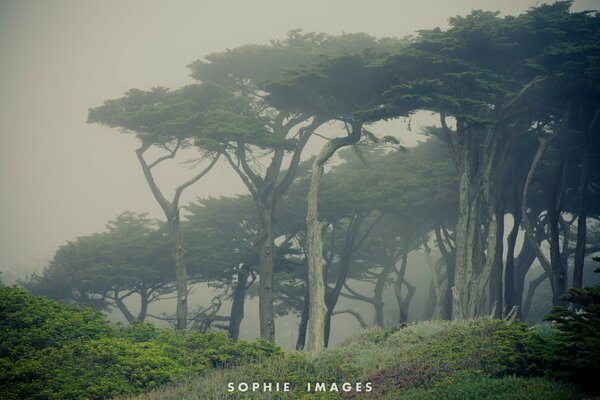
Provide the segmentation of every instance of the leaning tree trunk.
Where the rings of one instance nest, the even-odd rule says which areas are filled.
[[[248,286],[248,282],[249,272],[242,268],[237,274],[237,282],[232,297],[232,304],[230,314],[230,319],[228,332],[230,337],[233,339],[238,339],[240,331],[240,326],[244,316],[244,308],[246,293]]]
[[[334,287],[328,295],[326,295],[326,304],[327,310],[325,318],[324,334],[325,340],[325,347],[328,346],[331,328],[331,321],[333,313],[339,299],[343,286],[347,279],[351,264],[352,258],[352,254],[355,248],[356,239],[362,223],[367,214],[362,213],[360,214],[354,214],[346,231],[342,248],[339,265],[340,266],[338,276]]]
[[[384,319],[384,310],[383,293],[385,286],[386,280],[390,270],[389,267],[383,267],[383,268],[376,282],[374,290],[373,302],[374,312],[374,324],[379,327],[383,328],[385,324]]]
[[[323,273],[323,258],[322,225],[318,218],[318,192],[320,181],[324,171],[324,165],[339,148],[356,143],[361,138],[362,122],[353,122],[348,136],[334,139],[326,143],[314,161],[312,167],[310,187],[308,196],[307,223],[308,265],[309,302],[309,316],[308,339],[306,350],[311,353],[318,353],[324,349],[325,341],[325,315],[327,310],[325,304],[325,285]]]

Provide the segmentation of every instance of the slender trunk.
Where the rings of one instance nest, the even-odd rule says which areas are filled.
[[[503,314],[503,265],[503,248],[504,226],[504,208],[501,206],[496,215],[497,224],[496,239],[496,245],[489,287],[490,295],[490,299],[489,303],[490,307],[490,312],[494,311],[494,317],[500,318]],[[510,309],[506,309],[506,312],[510,312]]]
[[[521,313],[521,319],[526,320],[530,311],[533,298],[536,290],[541,283],[547,279],[547,275],[543,272],[541,275],[529,282],[527,294]]]
[[[308,197],[307,226],[308,254],[309,314],[308,341],[306,348],[310,352],[317,353],[323,350],[324,346],[324,334],[326,309],[325,300],[325,284],[323,274],[323,262],[322,223],[318,221],[318,199],[317,195],[320,180],[323,173],[323,166],[318,164],[315,159],[312,170],[310,189]]]
[[[454,287],[455,273],[455,263],[456,257],[451,250],[447,249],[443,239],[440,225],[438,224],[435,228],[436,243],[445,261],[446,267],[446,285],[440,301],[443,301],[443,305],[440,309],[439,318],[448,320],[452,319],[452,308],[453,303],[452,296],[452,287]]]
[[[428,296],[425,305],[422,320],[432,320],[434,315],[436,311],[437,298],[435,286],[434,277],[431,277],[428,292]]]
[[[260,220],[262,233],[260,241],[259,266],[260,264],[259,295],[260,337],[271,342],[275,342],[275,327],[273,301],[273,203],[265,201],[259,208]]]
[[[566,278],[560,246],[560,231],[561,209],[561,199],[563,192],[564,173],[566,165],[566,156],[564,146],[560,146],[562,149],[556,166],[554,172],[552,189],[549,197],[548,214],[548,222],[550,233],[548,239],[550,246],[550,259],[553,295],[552,296],[553,305],[563,305],[566,303],[559,297],[566,291]]]
[[[374,308],[374,324],[379,327],[384,328],[384,310],[383,293],[388,274],[389,274],[389,267],[383,267],[382,271],[377,280],[374,290],[373,304]]]
[[[521,312],[523,308],[523,299],[525,287],[525,279],[528,272],[536,259],[535,253],[528,241],[524,241],[522,250],[516,260],[515,268],[514,301],[514,306],[517,306],[519,310],[518,318],[522,318]],[[541,233],[536,233],[536,237],[540,237]]]
[[[136,319],[134,316],[123,302],[121,297],[119,297],[119,293],[118,289],[114,289],[115,294],[114,297],[115,303],[117,307],[126,319],[129,324],[135,323]]]
[[[335,286],[326,297],[326,304],[327,310],[325,320],[325,346],[328,346],[331,327],[331,318],[336,305],[339,299],[340,294],[349,272],[352,259],[352,255],[354,248],[358,232],[366,214],[355,215],[352,218],[346,232],[341,254],[340,256],[339,271]]]
[[[425,240],[424,243],[424,249],[427,263],[430,268],[432,275],[431,279],[428,299],[426,304],[423,318],[424,320],[439,319],[443,319],[445,314],[444,305],[445,303],[443,285],[443,279],[441,269],[444,264],[444,257],[441,258],[434,262],[431,256],[431,250]]]
[[[149,294],[145,291],[147,290],[142,289],[139,293],[141,298],[140,301],[140,310],[138,314],[137,321],[142,322],[144,322],[145,319],[148,311],[148,296]]]
[[[535,234],[527,213],[527,203],[529,187],[534,176],[539,162],[547,146],[547,139],[540,139],[538,148],[532,162],[524,185],[521,203],[521,210],[522,222],[525,229],[525,233],[529,244],[534,251],[537,258],[548,276],[552,276],[550,263],[542,251],[541,248],[536,239]]]
[[[588,172],[591,154],[590,145],[589,147],[587,139],[584,143],[583,156],[580,175],[579,198],[579,206],[577,222],[577,240],[575,252],[573,278],[573,287],[580,288],[583,286],[583,273],[585,254],[587,227],[587,205],[586,207],[588,190]]]
[[[186,263],[184,257],[185,252],[182,244],[179,226],[179,219],[177,214],[169,220],[170,233],[173,239],[173,255],[176,273],[176,297],[177,301],[176,308],[176,329],[184,332],[187,328],[187,315],[188,311],[187,294],[187,274]]]
[[[507,239],[507,251],[504,282],[504,306],[507,311],[511,310],[516,303],[515,300],[515,248],[520,226],[520,215],[516,207],[512,213],[513,219],[513,225]]]
[[[408,307],[405,303],[405,301],[402,296],[402,286],[404,282],[405,278],[405,274],[407,266],[408,256],[408,252],[406,249],[402,255],[400,269],[396,271],[397,275],[396,279],[394,283],[394,290],[398,305],[399,309],[398,320],[399,323],[403,323],[407,321],[408,317]]]
[[[583,284],[583,270],[586,250],[587,222],[587,201],[589,181],[588,174],[591,156],[591,142],[590,138],[597,133],[600,123],[600,108],[595,113],[593,118],[586,130],[584,134],[584,144],[581,171],[580,175],[579,204],[577,230],[577,240],[575,252],[573,279],[573,287],[581,288]]]
[[[240,326],[244,316],[244,307],[249,274],[247,271],[242,269],[237,274],[237,282],[232,297],[232,304],[230,314],[230,319],[228,332],[230,337],[233,339],[238,339],[240,331]]]
[[[303,349],[305,345],[307,330],[309,319],[309,287],[307,282],[306,284],[303,302],[303,307],[301,313],[298,335],[296,346],[296,349],[299,350]]]
[[[325,304],[325,285],[323,273],[323,259],[322,224],[318,218],[318,191],[320,180],[324,171],[324,165],[339,148],[356,143],[361,138],[362,123],[354,122],[351,127],[347,137],[333,139],[325,144],[313,163],[308,201],[307,217],[308,271],[309,295],[309,316],[308,339],[306,350],[311,353],[319,353],[324,349],[325,341],[324,342],[325,315],[327,310]]]

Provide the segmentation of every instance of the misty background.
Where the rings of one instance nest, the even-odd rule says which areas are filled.
[[[123,211],[149,212],[152,217],[165,219],[149,190],[134,154],[137,142],[133,135],[121,135],[116,130],[86,123],[88,109],[99,105],[106,99],[121,97],[129,88],[149,89],[154,86],[178,87],[192,82],[186,65],[211,53],[251,43],[267,43],[272,39],[283,39],[291,29],[332,34],[364,32],[377,37],[403,37],[421,29],[447,26],[448,17],[468,14],[472,9],[497,10],[504,15],[521,13],[540,2],[517,0],[392,1],[275,1],[115,1],[0,1],[0,221],[0,270],[5,284],[42,270],[60,245],[79,236],[104,230],[106,222]],[[235,173],[221,162],[202,181],[185,192],[182,205],[195,198],[246,193],[245,188]],[[181,181],[181,167],[174,166],[159,173],[158,179],[169,188]],[[249,301],[244,331],[252,331],[258,320],[254,317],[257,299]],[[294,324],[278,320],[278,342],[296,330]],[[573,11],[600,8],[599,0],[575,0]],[[404,128],[402,120],[373,130],[387,134]],[[303,158],[320,145],[311,142]],[[192,307],[203,297],[190,298]],[[408,146],[417,138],[403,138]]]

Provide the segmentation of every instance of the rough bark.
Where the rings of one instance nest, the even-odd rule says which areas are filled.
[[[325,286],[323,274],[323,261],[322,224],[318,218],[318,190],[320,181],[324,171],[324,165],[338,149],[355,143],[361,138],[362,123],[353,122],[347,137],[333,139],[324,145],[314,161],[312,167],[310,186],[308,197],[308,207],[306,220],[307,224],[308,256],[309,312],[308,340],[306,346],[306,350],[311,353],[317,353],[322,351],[325,345],[324,336],[326,306],[325,305]]]

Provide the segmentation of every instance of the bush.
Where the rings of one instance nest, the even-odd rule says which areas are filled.
[[[168,383],[184,380],[222,366],[256,361],[281,353],[280,349],[272,343],[259,340],[253,343],[232,340],[224,333],[201,334],[194,332],[184,334],[168,329],[158,329],[150,324],[137,323],[125,328],[117,329],[111,326],[104,316],[91,310],[71,307],[42,298],[29,295],[26,291],[13,287],[0,287],[0,399],[96,399],[140,393]]]
[[[550,336],[544,339],[542,347],[546,357],[550,363],[551,373],[558,377],[570,379],[583,383],[592,384],[600,374],[600,286],[589,286],[581,289],[575,288],[569,289],[562,297],[573,304],[573,308],[554,307],[546,319],[555,322],[557,331],[554,336]]]

